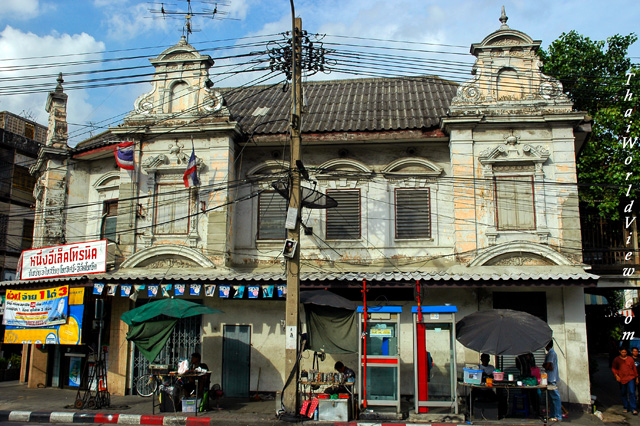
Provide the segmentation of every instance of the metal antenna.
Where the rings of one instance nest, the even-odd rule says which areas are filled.
[[[153,14],[161,15],[162,19],[175,19],[183,21],[182,30],[183,37],[189,42],[189,35],[200,30],[193,27],[192,19],[196,16],[201,16],[206,18],[218,20],[229,19],[238,20],[238,19],[225,17],[229,14],[219,8],[222,6],[227,6],[230,4],[224,1],[202,0],[173,0],[182,3],[186,3],[186,10],[172,9],[168,6],[175,6],[175,4],[167,3],[154,3],[160,7],[148,10]],[[194,11],[191,3],[199,3],[213,8]]]

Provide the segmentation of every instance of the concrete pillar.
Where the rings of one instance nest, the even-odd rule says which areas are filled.
[[[109,392],[113,395],[125,395],[127,387],[127,376],[129,361],[129,353],[130,343],[125,339],[129,328],[120,318],[122,314],[130,309],[130,300],[127,298],[112,298],[111,317],[109,321],[110,333],[108,361],[108,380]]]
[[[46,385],[47,381],[48,350],[44,349],[38,349],[35,344],[30,345],[30,359],[28,383],[28,388],[38,388]]]

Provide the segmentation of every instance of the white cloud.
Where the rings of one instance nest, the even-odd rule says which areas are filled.
[[[119,41],[128,41],[135,42],[136,37],[149,32],[163,31],[178,21],[170,19],[164,19],[159,15],[149,13],[150,5],[146,3],[139,3],[125,8],[120,2],[108,2],[101,0],[95,0],[95,6],[104,7],[106,19],[105,20],[108,38]]]
[[[49,67],[29,69],[29,65],[37,66],[49,63],[62,63],[67,59],[58,56],[73,54],[72,60],[99,59],[101,54],[75,54],[80,53],[104,51],[105,47],[103,43],[84,33],[74,35],[54,33],[42,37],[29,32],[29,34],[8,25],[0,34],[0,94],[0,110],[7,110],[19,114],[23,111],[32,114],[38,122],[46,125],[48,116],[44,109],[48,92],[56,87],[56,76],[60,72],[66,73],[79,70],[78,67],[55,65]],[[88,102],[88,93],[84,90],[68,91],[68,122],[79,122],[93,109]],[[43,76],[37,79],[8,81],[7,79],[28,76]],[[26,85],[37,85],[42,83],[43,87],[33,87],[37,93],[24,93],[32,90]],[[6,91],[15,91],[16,88],[21,94],[6,95]],[[87,70],[87,65],[82,65],[82,70]]]
[[[0,9],[0,18],[7,16],[20,20],[33,18],[38,15],[41,11],[39,0],[3,0]]]

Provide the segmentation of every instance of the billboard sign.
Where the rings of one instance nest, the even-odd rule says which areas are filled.
[[[107,240],[93,241],[27,250],[23,251],[20,272],[20,280],[26,280],[89,274],[106,272]]]

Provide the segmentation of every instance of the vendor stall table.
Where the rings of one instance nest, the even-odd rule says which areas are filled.
[[[458,385],[468,389],[467,394],[469,402],[469,422],[473,423],[473,405],[472,390],[475,389],[483,390],[502,389],[508,391],[520,391],[534,389],[539,389],[545,392],[545,406],[547,415],[543,416],[542,420],[544,425],[548,425],[548,414],[549,410],[548,403],[548,391],[557,389],[557,387],[552,385],[524,386],[518,386],[514,383],[510,382],[497,382],[493,381],[493,386],[488,386],[485,384],[474,384],[459,382]]]
[[[175,386],[178,380],[178,379],[187,380],[194,379],[195,383],[195,400],[196,404],[194,416],[198,416],[199,407],[197,403],[199,398],[203,398],[203,394],[207,391],[203,387],[210,379],[211,371],[205,371],[197,373],[190,372],[188,373],[180,374],[174,371],[167,373],[171,380],[171,386]],[[155,396],[154,396],[152,413],[155,414],[155,407],[157,406],[155,402]]]

